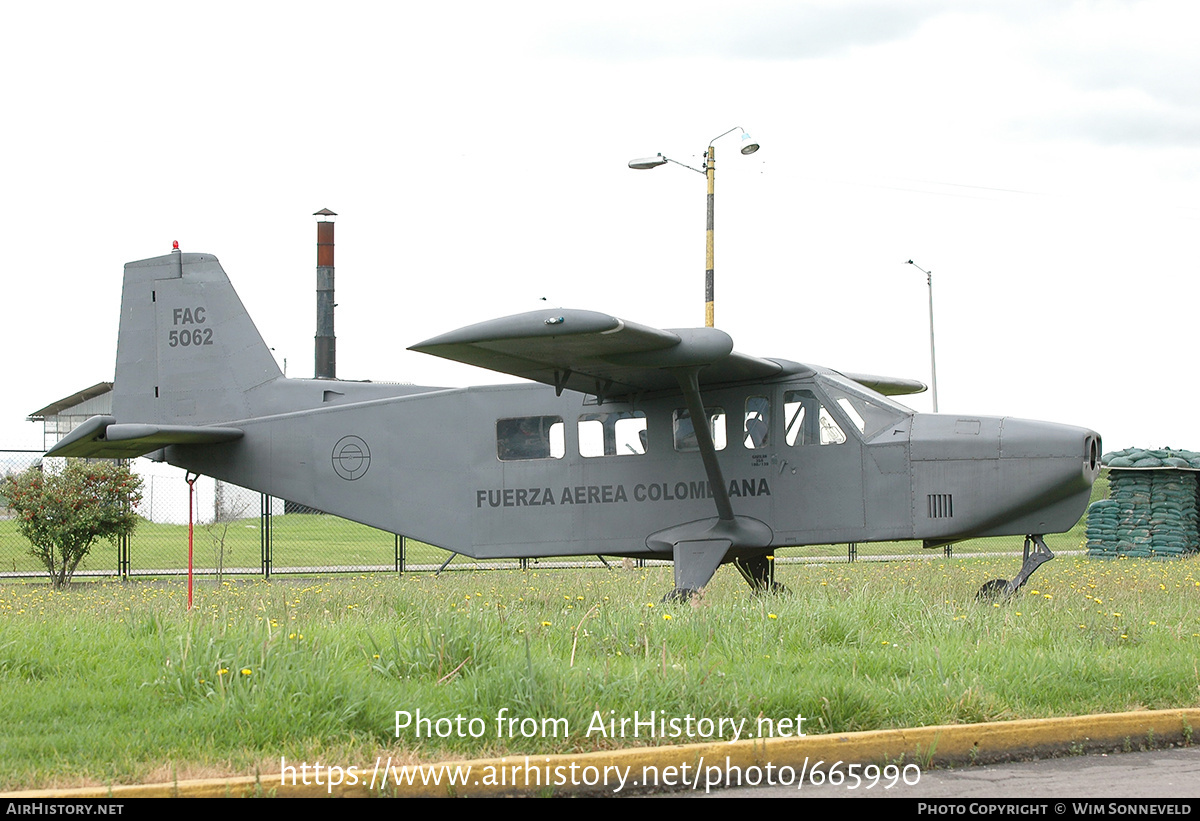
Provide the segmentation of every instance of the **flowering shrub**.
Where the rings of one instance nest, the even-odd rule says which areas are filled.
[[[57,473],[44,472],[39,466],[5,478],[0,486],[0,493],[17,520],[20,531],[31,543],[29,553],[44,564],[55,588],[67,585],[78,565],[98,539],[116,540],[131,533],[138,520],[132,508],[141,501],[141,480],[127,466],[105,462],[98,463],[72,462]]]

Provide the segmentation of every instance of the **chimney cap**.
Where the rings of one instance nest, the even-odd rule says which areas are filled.
[[[326,208],[324,208],[319,211],[313,213],[314,216],[321,216],[328,217],[337,215],[336,213]]]

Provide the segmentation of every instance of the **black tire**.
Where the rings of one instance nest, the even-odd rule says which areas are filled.
[[[1008,580],[1004,579],[994,579],[985,583],[979,590],[976,595],[976,600],[982,602],[993,602],[1006,597],[1006,591],[1008,584]]]
[[[692,597],[696,595],[698,591],[688,588],[677,587],[663,597],[662,603],[687,603]]]

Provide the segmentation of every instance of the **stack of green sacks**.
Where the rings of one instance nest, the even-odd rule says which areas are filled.
[[[1167,448],[1149,450],[1145,449],[1130,448],[1120,451],[1103,454],[1102,463],[1112,469],[1134,468],[1141,469],[1165,469],[1200,470],[1200,453],[1184,450],[1175,450]]]
[[[1188,451],[1129,449],[1104,455],[1103,463],[1110,467],[1110,498],[1090,505],[1087,516],[1087,536],[1088,552],[1090,556],[1177,557],[1195,553],[1200,547],[1200,530],[1198,523],[1196,470],[1200,470],[1200,454]]]
[[[1118,544],[1118,533],[1122,516],[1120,503],[1112,499],[1107,499],[1093,502],[1087,510],[1086,540],[1087,539],[1088,556],[1107,557],[1115,558],[1119,555]]]

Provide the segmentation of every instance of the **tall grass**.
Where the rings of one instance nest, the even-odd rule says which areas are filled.
[[[633,740],[584,733],[595,716],[663,715],[778,719],[803,715],[808,733],[1190,706],[1200,703],[1200,576],[1192,563],[1067,558],[1045,565],[1015,601],[997,606],[974,601],[982,581],[1014,573],[1013,558],[782,566],[777,577],[794,591],[788,596],[752,596],[735,573],[720,571],[703,597],[680,607],[658,602],[672,585],[670,568],[471,573],[223,583],[200,588],[190,613],[182,584],[90,584],[62,592],[31,584],[0,587],[0,789],[276,771],[281,759],[364,765],[381,753],[395,760],[580,751],[627,745]],[[481,737],[396,731],[396,711],[431,719],[480,718],[487,729]],[[537,718],[537,733],[497,732],[496,718],[504,709],[508,718]]]

